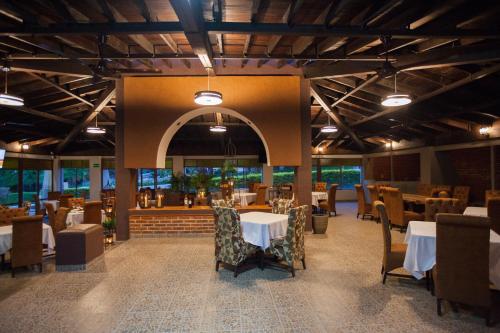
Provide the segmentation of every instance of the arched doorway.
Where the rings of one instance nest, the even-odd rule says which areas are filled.
[[[264,136],[258,127],[254,123],[244,116],[237,112],[231,109],[220,107],[204,107],[195,109],[186,113],[177,119],[165,132],[159,144],[157,152],[157,166],[160,168],[165,166],[165,158],[169,144],[174,136],[181,127],[194,118],[201,115],[217,113],[222,113],[237,118],[245,123],[255,131],[261,140],[265,150],[268,165],[270,165],[270,156],[267,142]]]

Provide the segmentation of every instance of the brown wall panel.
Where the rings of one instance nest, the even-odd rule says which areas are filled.
[[[500,189],[500,146],[495,146],[495,189],[498,190]]]
[[[394,181],[420,181],[420,156],[419,152],[414,154],[398,155],[393,155],[393,163]]]
[[[220,106],[237,112],[250,120],[261,132],[268,145],[270,165],[280,165],[297,166],[301,165],[300,107],[301,91],[300,87],[301,79],[296,76],[219,76],[211,79],[211,89],[222,92],[224,101]],[[193,101],[195,92],[207,89],[207,77],[125,77],[124,81],[125,143],[125,168],[157,168],[157,156],[161,139],[168,128],[180,117],[188,112],[200,108]]]
[[[373,179],[377,181],[390,181],[391,179],[391,167],[390,156],[383,156],[379,157],[374,157],[371,159],[372,173]]]

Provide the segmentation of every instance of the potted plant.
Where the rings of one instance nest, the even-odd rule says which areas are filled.
[[[102,224],[104,230],[105,244],[108,245],[113,244],[114,237],[114,233],[116,228],[116,218],[114,217],[107,217],[103,223]]]

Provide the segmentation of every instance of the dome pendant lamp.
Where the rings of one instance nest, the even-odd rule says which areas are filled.
[[[391,107],[395,107],[407,105],[411,103],[412,101],[410,95],[397,92],[397,73],[395,73],[394,76],[394,93],[390,94],[383,98],[381,104],[384,106]]]
[[[5,88],[4,93],[0,93],[0,105],[17,106],[24,106],[24,99],[20,97],[14,95],[8,94],[8,90],[7,80],[8,72],[10,71],[10,67],[6,65],[2,66],[2,70],[5,74]]]
[[[222,100],[222,95],[220,92],[216,91],[210,90],[210,81],[209,68],[207,68],[207,73],[208,89],[206,90],[202,90],[195,93],[194,98],[195,103],[199,105],[208,106],[218,105],[222,103],[223,99]]]
[[[97,115],[96,114],[95,121],[95,126],[91,126],[87,127],[86,132],[89,134],[104,134],[106,133],[106,129],[104,128],[98,127],[97,119]]]
[[[334,133],[338,131],[337,127],[330,124],[330,116],[328,116],[328,124],[322,127],[321,126],[320,132],[323,133]]]

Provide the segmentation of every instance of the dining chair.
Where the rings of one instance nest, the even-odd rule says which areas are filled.
[[[442,197],[442,198],[446,197],[450,197],[451,192],[451,186],[445,185],[434,185],[434,186],[431,191],[430,197]]]
[[[277,214],[288,214],[290,209],[293,207],[293,200],[285,199],[280,199],[276,198],[272,200],[272,213]]]
[[[487,208],[488,204],[488,201],[493,198],[500,198],[500,190],[486,190],[485,193],[485,205]]]
[[[72,197],[74,198],[69,198],[68,201],[69,208],[73,209],[79,206],[79,207],[83,207],[85,203],[85,198],[83,197],[77,197],[79,198]]]
[[[327,211],[329,216],[333,213],[334,213],[336,217],[336,193],[338,186],[338,184],[332,184],[329,189],[328,192],[328,199],[319,201],[319,208],[322,210]]]
[[[358,208],[357,213],[357,218],[359,218],[360,214],[362,219],[364,219],[366,215],[367,216],[372,216],[371,213],[371,205],[366,202],[365,194],[363,188],[361,184],[356,184],[355,187],[357,199]]]
[[[306,214],[308,208],[307,204],[293,208],[291,208],[288,214],[288,223],[286,235],[284,237],[271,240],[269,250],[270,254],[276,256],[278,260],[286,261],[288,265],[288,269],[291,273],[293,278],[295,275],[294,261],[299,260],[301,261],[304,269],[306,269],[305,256],[304,237]]]
[[[53,205],[49,203],[48,202],[45,206],[47,213],[49,225],[53,228],[55,227],[55,221],[56,213]],[[68,208],[66,207],[61,207],[58,209],[64,208]]]
[[[48,200],[59,200],[61,195],[61,192],[59,191],[49,191],[47,197]]]
[[[435,221],[436,214],[442,213],[462,214],[465,209],[463,201],[459,199],[449,198],[427,198],[425,201],[425,221]]]
[[[378,222],[380,219],[379,213],[377,208],[376,208],[374,204],[375,202],[380,200],[380,195],[378,190],[376,186],[374,185],[368,185],[367,187],[371,201],[372,205],[371,206],[371,214],[376,221]]]
[[[38,194],[34,194],[32,199],[35,205],[35,215],[44,215],[44,213],[41,208],[41,204],[39,195]]]
[[[218,271],[220,263],[226,264],[232,266],[234,271],[234,277],[237,277],[239,268],[244,261],[258,250],[258,247],[246,242],[243,238],[241,228],[239,214],[235,208],[221,207],[214,207],[214,217],[216,217],[215,230],[215,247],[216,271]]]
[[[465,208],[467,205],[469,201],[470,189],[471,189],[470,186],[455,186],[453,189],[452,199],[453,198],[461,200]]]
[[[432,189],[436,186],[432,184],[420,183],[418,183],[416,189],[416,194],[423,196],[430,197],[431,197]]]
[[[256,190],[257,195],[256,197],[255,204],[258,205],[265,205],[266,203],[265,198],[266,200],[266,194],[267,186],[263,185],[259,185]]]
[[[59,204],[60,207],[64,207],[71,208],[69,201],[69,199],[75,197],[71,194],[62,194],[59,199],[60,203]]]
[[[17,268],[26,266],[37,265],[39,266],[39,271],[42,272],[42,260],[43,250],[42,239],[43,227],[42,225],[43,215],[36,215],[34,216],[28,216],[16,217],[12,219],[12,247],[10,251],[11,261],[11,276],[15,278],[15,272]]]
[[[316,182],[314,185],[314,191],[317,192],[326,192],[327,190],[327,183],[325,182]]]
[[[102,211],[101,213],[102,202],[100,201],[89,201],[84,203],[84,211],[83,224],[101,224],[102,222]]]
[[[496,198],[491,198],[488,203],[487,210],[487,214],[491,221],[491,229],[497,233],[498,234],[500,234],[500,197]]]
[[[382,230],[384,246],[381,274],[383,274],[382,282],[385,284],[387,276],[393,276],[410,278],[413,276],[396,273],[392,273],[393,270],[403,267],[405,257],[407,248],[407,245],[402,243],[392,243],[392,236],[390,230],[390,223],[384,203],[378,200],[373,203],[375,207],[378,211],[382,226]]]
[[[436,226],[436,264],[433,269],[434,289],[437,300],[437,315],[442,316],[442,301],[447,300],[452,304],[453,310],[457,309],[456,304],[464,304],[481,308],[485,310],[486,325],[490,325],[490,313],[492,302],[492,294],[490,290],[489,273],[490,222],[490,218],[455,214],[438,214]]]
[[[397,188],[384,188],[384,203],[387,199],[388,212],[388,216],[390,221],[391,226],[399,227],[401,232],[406,228],[409,222],[413,220],[419,221],[423,221],[424,217],[422,214],[411,211],[406,211],[404,208],[404,203],[401,191]]]
[[[66,222],[68,214],[70,210],[69,208],[65,207],[60,207],[55,215],[54,224],[51,224],[52,229],[54,236],[59,232],[65,229],[66,229]]]

